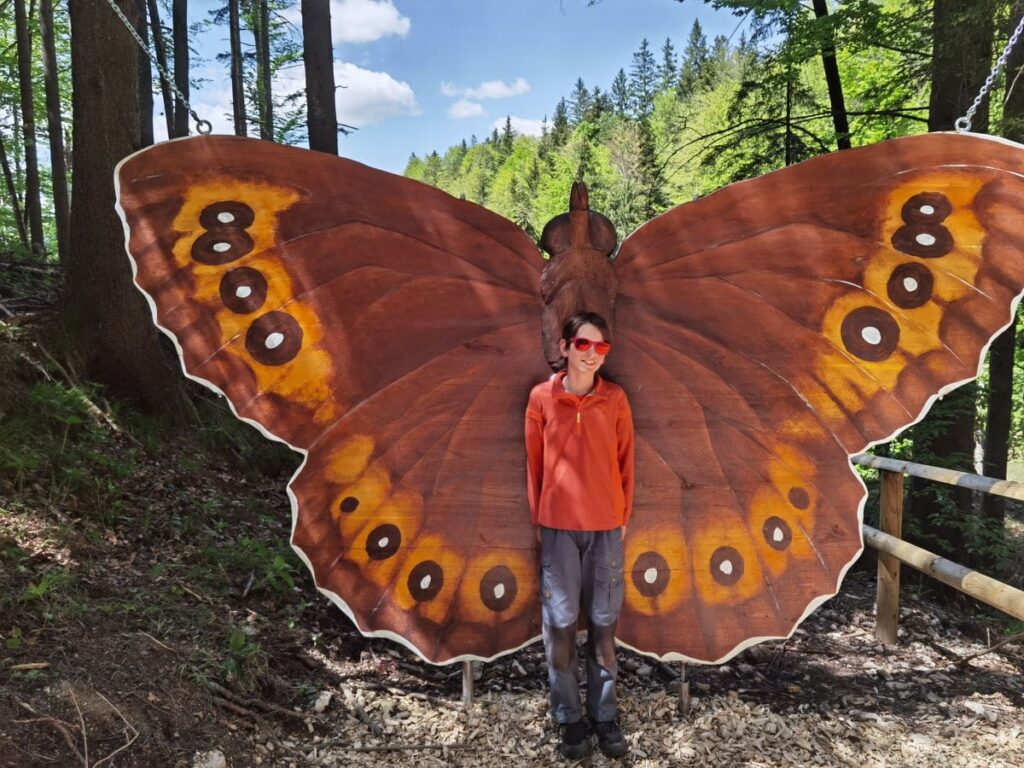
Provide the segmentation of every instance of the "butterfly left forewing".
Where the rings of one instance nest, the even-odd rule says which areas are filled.
[[[859,513],[863,490],[848,464],[848,456],[888,437],[920,418],[934,397],[977,374],[980,356],[993,336],[1009,323],[1024,286],[1022,149],[1009,143],[952,135],[929,135],[832,155],[731,187],[658,217],[625,241],[616,262],[621,285],[616,307],[620,344],[613,364],[631,395],[638,428],[662,462],[660,486],[685,475],[678,498],[644,502],[658,511],[631,526],[643,532],[649,525],[676,527],[686,551],[673,555],[692,585],[692,602],[681,602],[676,616],[698,615],[700,639],[681,644],[660,641],[655,623],[642,618],[652,605],[641,589],[626,592],[632,645],[707,660],[723,658],[759,637],[787,636],[806,611],[836,590],[842,574],[860,550]],[[734,578],[741,557],[744,573],[730,585],[721,583]]]
[[[529,389],[546,372],[539,349],[538,251],[522,231],[497,215],[424,185],[323,154],[234,137],[203,137],[154,146],[127,159],[118,168],[118,194],[137,283],[150,301],[157,323],[175,339],[187,374],[225,394],[237,414],[307,455],[290,486],[293,503],[293,542],[314,573],[315,581],[368,633],[396,638],[432,661],[500,654],[537,636],[532,534],[523,500],[522,415]]]

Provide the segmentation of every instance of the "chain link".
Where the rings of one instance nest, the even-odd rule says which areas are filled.
[[[212,126],[209,121],[201,119],[174,82],[171,76],[151,52],[135,27],[120,8],[115,0],[107,0],[109,5],[128,30],[139,46],[157,69],[165,83],[171,88],[176,95],[179,102],[183,105],[195,122],[197,132],[201,135],[211,134]]]
[[[1003,51],[999,57],[967,112],[955,121],[954,126],[957,132],[961,133],[970,132],[972,119],[985,96],[989,91],[1002,68],[1005,64],[1009,54],[1018,41],[1024,29],[1024,15]]]

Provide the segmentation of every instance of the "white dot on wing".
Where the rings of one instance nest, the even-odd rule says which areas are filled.
[[[276,349],[284,340],[284,335],[279,332],[275,332],[268,335],[265,341],[265,347],[268,349]]]
[[[726,575],[730,575],[733,571],[733,566],[730,560],[725,560],[718,566],[721,572]]]
[[[252,294],[252,290],[250,286],[241,285],[237,287],[235,293],[236,296],[243,299],[248,297]]]
[[[493,592],[496,599],[500,599],[504,596],[505,592],[505,588],[504,584],[498,583],[494,588]]]
[[[648,584],[653,584],[657,579],[657,569],[653,567],[646,569],[643,576],[644,580]]]
[[[869,344],[876,345],[880,343],[882,339],[882,335],[879,329],[873,326],[868,326],[861,330],[861,337]]]

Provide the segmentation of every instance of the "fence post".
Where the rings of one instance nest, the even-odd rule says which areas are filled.
[[[887,644],[895,644],[897,640],[899,609],[900,561],[891,555],[878,552],[878,574],[876,616],[876,633],[881,642]],[[904,477],[902,473],[880,469],[881,485],[880,510],[880,530],[896,538],[901,538],[902,519],[904,496]]]
[[[465,708],[469,708],[473,704],[474,689],[473,662],[469,660],[465,660],[462,666],[462,703]]]

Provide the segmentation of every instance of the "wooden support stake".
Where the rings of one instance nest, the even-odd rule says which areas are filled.
[[[684,661],[680,666],[679,691],[679,698],[678,707],[680,712],[685,715],[689,714],[691,706],[689,687],[689,683],[686,677],[686,665]]]
[[[899,608],[900,571],[900,561],[890,554],[879,552],[878,559],[876,621],[876,632],[880,641],[885,644],[893,644],[897,643]],[[902,473],[881,469],[880,529],[885,533],[897,539],[901,538],[902,519],[904,496],[904,478]]]
[[[469,708],[473,702],[474,693],[473,662],[467,660],[463,661],[462,674],[462,703],[465,708]]]

